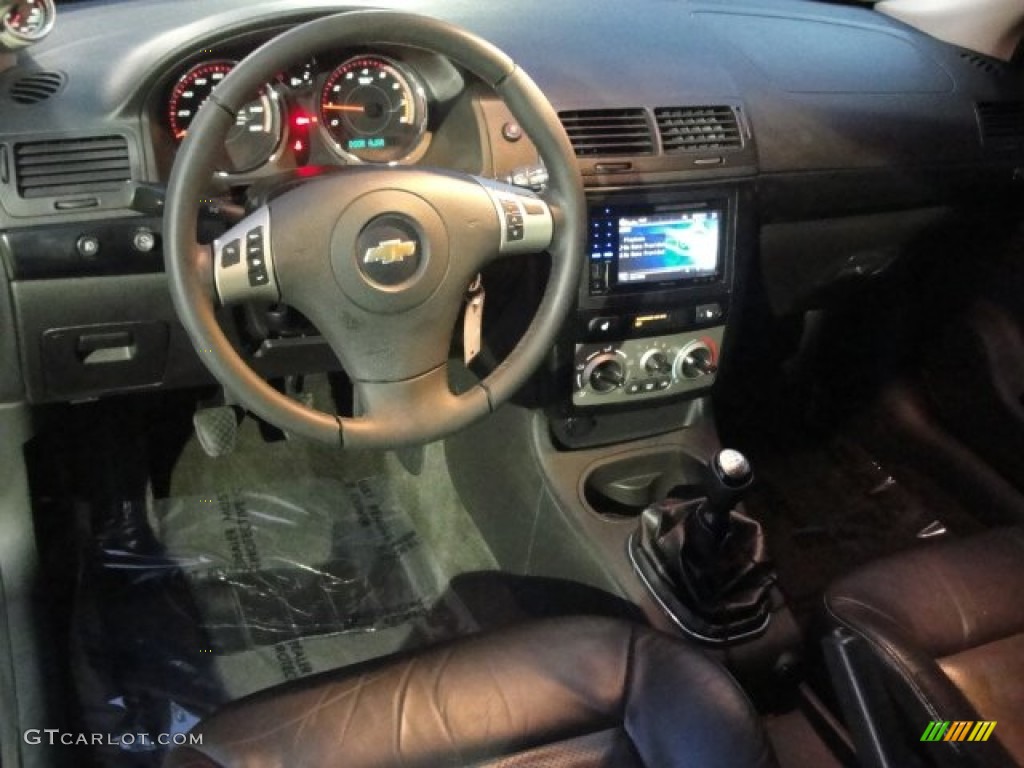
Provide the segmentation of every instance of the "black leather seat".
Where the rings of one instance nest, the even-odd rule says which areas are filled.
[[[676,639],[636,625],[610,619],[572,618],[531,623],[496,634],[478,636],[384,663],[318,676],[234,703],[196,727],[203,737],[202,747],[173,751],[165,765],[175,768],[225,766],[280,768],[399,766],[407,768],[474,765],[582,767],[687,766],[743,768],[776,764],[753,708],[732,678],[720,666]]]
[[[942,542],[883,560],[857,571],[835,585],[826,595],[826,608],[834,622],[864,641],[863,666],[875,667],[887,701],[867,701],[877,716],[891,705],[902,731],[918,756],[941,765],[972,766],[1024,765],[1024,528],[996,529],[968,539]],[[920,742],[930,722],[997,721],[988,742],[958,741]],[[880,733],[896,723],[874,722]],[[871,668],[853,671],[871,674]]]

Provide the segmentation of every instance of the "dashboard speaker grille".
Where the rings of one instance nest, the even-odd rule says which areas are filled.
[[[1024,142],[1024,101],[1007,101],[1003,102],[979,102],[976,106],[982,143],[988,149],[1019,149]]]
[[[74,139],[19,143],[14,145],[14,164],[18,193],[23,198],[51,197],[116,190],[131,178],[130,156],[126,139],[120,136],[107,136]]]
[[[567,111],[560,112],[559,116],[578,157],[599,156],[638,156],[654,154],[654,144],[651,128],[646,111],[640,108]]]
[[[743,140],[736,114],[731,106],[702,106],[700,107],[681,107],[661,108],[655,109],[655,116],[665,154],[742,148]]]
[[[8,92],[11,99],[18,104],[31,105],[47,100],[58,92],[66,81],[65,75],[58,72],[37,72],[17,79],[10,87]]]

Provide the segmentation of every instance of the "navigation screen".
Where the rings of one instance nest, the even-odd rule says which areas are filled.
[[[691,279],[714,276],[718,271],[720,234],[720,210],[704,211],[618,218],[618,285]]]

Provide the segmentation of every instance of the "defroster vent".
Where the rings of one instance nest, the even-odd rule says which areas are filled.
[[[693,107],[681,107],[659,108],[655,110],[655,116],[665,155],[669,154],[730,149],[740,149],[744,144],[738,120],[734,109],[729,106],[695,106]]]
[[[64,84],[66,79],[63,73],[43,71],[33,73],[20,78],[13,83],[9,89],[10,98],[15,102],[22,105],[31,105],[47,100],[58,92]]]
[[[1002,61],[970,51],[964,51],[960,53],[960,59],[979,69],[988,74],[1005,74],[1006,70],[1006,66]]]
[[[560,112],[559,116],[578,157],[603,156],[640,156],[653,154],[654,144],[650,125],[646,111],[640,108],[567,111]]]
[[[131,178],[130,157],[126,139],[120,135],[88,138],[19,143],[14,145],[14,159],[15,175],[19,195],[25,199],[103,192],[116,190]]]

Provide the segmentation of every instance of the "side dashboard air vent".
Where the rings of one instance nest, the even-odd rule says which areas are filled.
[[[654,154],[654,144],[649,121],[645,109],[636,108],[569,111],[560,112],[559,116],[574,148],[576,155],[580,157],[599,156],[638,156]]]
[[[119,136],[18,143],[14,147],[14,164],[18,193],[23,198],[53,197],[76,194],[102,192],[116,190],[131,178],[130,156],[126,138]]]
[[[962,51],[959,55],[960,59],[988,74],[1005,74],[1006,69],[1004,63],[999,60],[968,51]]]
[[[655,110],[655,117],[665,154],[671,154],[704,151],[743,148],[743,139],[735,110],[729,106],[702,106],[700,107],[685,107],[659,108]]]
[[[1015,149],[1024,144],[1024,101],[1006,101],[1002,102],[980,102],[976,105],[982,144],[989,149]]]
[[[37,72],[20,78],[11,85],[8,91],[11,99],[18,104],[31,105],[47,100],[58,92],[63,86],[66,81],[65,74],[57,72]]]

